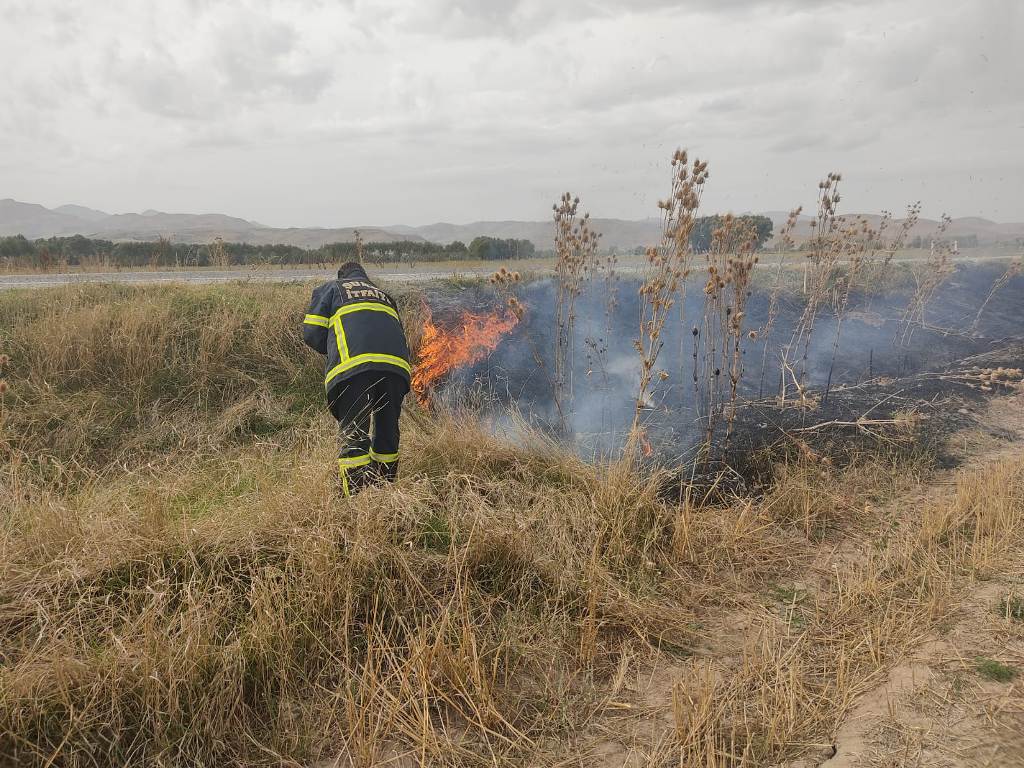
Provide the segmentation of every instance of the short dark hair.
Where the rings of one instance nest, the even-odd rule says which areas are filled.
[[[356,278],[360,277],[364,278],[368,277],[362,265],[357,262],[350,261],[342,264],[338,271],[338,278]]]

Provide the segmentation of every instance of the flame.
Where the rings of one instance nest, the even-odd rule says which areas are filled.
[[[487,315],[464,311],[457,326],[449,330],[443,330],[434,323],[429,306],[424,305],[424,328],[418,356],[418,363],[412,375],[412,389],[421,405],[429,403],[431,390],[438,381],[452,370],[479,361],[491,353],[507,333],[518,324],[519,318],[511,312],[501,315],[494,313]]]

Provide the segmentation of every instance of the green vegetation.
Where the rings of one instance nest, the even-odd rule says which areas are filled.
[[[686,240],[692,250],[698,253],[703,253],[712,249],[714,232],[722,227],[725,217],[716,214],[708,216],[694,216],[692,223],[692,227]],[[770,218],[762,215],[744,215],[732,217],[733,226],[740,229],[753,231],[753,243],[756,250],[762,249],[771,239],[773,235],[773,224]],[[643,255],[647,250],[648,246],[638,245],[629,250],[634,255]]]
[[[1024,598],[1017,596],[1009,596],[1000,601],[998,608],[999,613],[1006,618],[1016,621],[1024,621]]]
[[[519,259],[531,258],[537,253],[534,245],[530,240],[516,239],[503,239],[484,236],[478,236],[472,240],[468,248],[468,255],[470,259],[489,261],[499,260],[504,261]]]
[[[983,657],[979,657],[975,660],[977,673],[985,679],[995,682],[1004,683],[1010,682],[1016,678],[1018,671],[1013,667],[1004,664],[994,659]]]

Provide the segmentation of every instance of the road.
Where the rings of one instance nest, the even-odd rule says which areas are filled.
[[[298,268],[294,269],[183,270],[18,274],[0,274],[0,289],[36,288],[93,283],[115,283],[136,285],[170,283],[186,283],[207,284],[238,281],[247,282],[324,281],[335,276],[335,271],[331,269]],[[421,282],[465,276],[478,277],[492,274],[495,267],[471,267],[456,270],[420,269],[409,271],[396,271],[369,268],[372,275],[391,282]]]
[[[201,269],[187,270],[18,274],[0,274],[0,289],[37,288],[94,283],[113,283],[141,285],[167,283],[185,283],[208,284],[238,281],[266,282],[323,281],[335,276],[333,269],[299,268],[276,269],[242,268],[229,270]],[[387,282],[417,283],[461,277],[481,277],[491,275],[500,264],[490,265],[469,265],[445,269],[430,265],[410,270],[399,271],[394,268],[369,268],[371,275]],[[1009,256],[1001,255],[958,256],[953,260],[959,262],[1005,261]],[[544,274],[553,272],[553,262],[543,266],[535,261],[518,267],[534,274]],[[643,271],[643,263],[639,259],[634,263],[620,263],[617,269],[621,274],[638,274]],[[896,257],[893,263],[913,263],[921,260],[909,257]],[[772,266],[762,262],[761,267]]]

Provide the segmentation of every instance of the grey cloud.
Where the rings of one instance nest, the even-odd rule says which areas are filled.
[[[300,37],[294,28],[282,22],[256,23],[246,20],[219,27],[215,36],[218,42],[212,68],[225,76],[223,89],[233,93],[241,92],[261,97],[274,97],[289,101],[311,101],[316,99],[331,81],[333,73],[329,64],[304,62],[294,68],[289,66],[288,59],[299,51]]]
[[[765,10],[788,12],[806,9],[807,0],[691,0],[685,3],[678,0],[562,0],[556,3],[545,0],[417,0],[414,11],[398,15],[400,25],[411,31],[453,37],[469,37],[527,39],[547,29],[563,24],[578,24],[589,20],[670,11],[691,13],[733,13]],[[816,10],[821,12],[833,7],[879,5],[884,0],[825,0],[816,3]]]
[[[934,198],[934,206],[968,214],[1024,207],[1018,146],[1024,117],[1024,10],[1009,0],[962,3],[921,0],[812,3],[794,0],[562,0],[341,0],[187,0],[117,4],[35,0],[9,5],[11,23],[0,29],[0,96],[9,107],[0,115],[0,160],[9,194],[46,201],[47,190],[83,190],[81,203],[103,208],[214,208],[228,199],[238,215],[279,223],[372,221],[382,218],[416,220],[522,216],[566,187],[579,191],[596,215],[645,216],[665,184],[665,160],[675,146],[687,146],[713,165],[706,204],[743,210],[789,208],[831,167],[842,168],[850,180],[850,200],[862,199],[866,208],[897,207],[908,197]],[[251,184],[253,169],[282,181],[277,186]],[[171,185],[184,175],[211,180],[203,184]]]
[[[214,25],[206,32],[211,42],[203,56],[191,59],[168,44],[153,40],[141,50],[126,53],[116,48],[108,53],[104,75],[111,83],[122,88],[141,109],[160,116],[200,120],[227,113],[241,106],[257,105],[263,102],[292,104],[313,103],[334,80],[332,64],[303,54],[299,32],[287,23],[270,19],[254,19],[244,14],[228,21]]]
[[[814,134],[796,134],[785,137],[769,144],[768,150],[779,153],[790,153],[820,147],[825,145],[827,141],[826,135],[822,133]]]

